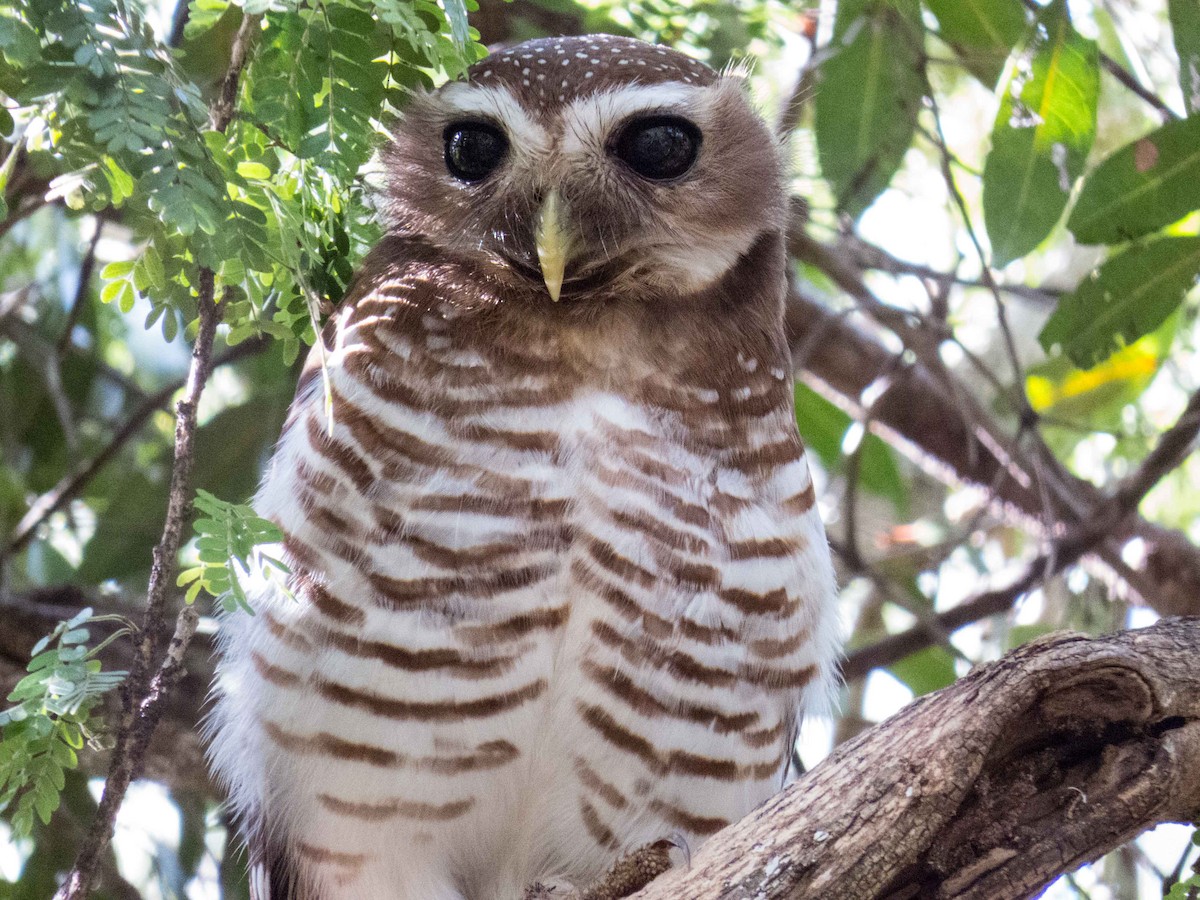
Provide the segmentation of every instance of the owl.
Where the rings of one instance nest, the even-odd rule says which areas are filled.
[[[794,415],[790,357],[783,330],[785,196],[779,146],[748,101],[743,83],[665,47],[600,35],[530,41],[482,60],[461,79],[414,99],[382,157],[384,232],[327,328],[325,357],[306,368],[255,506],[283,529],[287,584],[256,584],[253,615],[223,624],[215,704],[208,723],[211,760],[249,847],[254,893],[263,900],[516,900],[536,881],[554,896],[587,887],[627,851],[672,836],[692,849],[780,789],[802,711],[826,695],[836,670],[835,587],[827,545]]]

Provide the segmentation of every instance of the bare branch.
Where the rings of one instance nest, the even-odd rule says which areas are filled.
[[[1143,498],[1163,477],[1182,463],[1190,452],[1200,431],[1200,392],[1196,392],[1175,424],[1163,434],[1155,448],[1134,472],[1119,483],[1107,499],[1099,503],[1081,526],[1058,540],[1028,565],[1022,575],[1006,588],[987,591],[933,618],[935,628],[926,623],[887,638],[851,654],[843,667],[844,677],[849,680],[863,676],[873,668],[892,664],[910,654],[943,640],[947,632],[1007,610],[1023,595],[1076,562],[1114,532],[1137,508]]]
[[[142,401],[125,422],[109,439],[101,450],[72,474],[65,476],[52,488],[34,500],[14,530],[8,542],[0,551],[0,568],[33,539],[38,529],[50,516],[79,495],[130,440],[137,436],[153,414],[166,407],[170,399],[187,381],[186,377],[172,382]],[[247,357],[268,347],[268,341],[246,341],[229,350],[213,362],[214,369]]]
[[[1030,440],[1019,453],[991,418],[947,370],[932,371],[926,361],[930,354],[929,336],[916,338],[919,361],[898,374],[875,403],[874,426],[938,479],[970,483],[988,490],[996,507],[1005,514],[1052,536],[1073,532],[1104,500],[1097,487],[1066,472],[1040,441]],[[787,327],[794,356],[818,389],[835,398],[861,420],[865,412],[859,402],[864,390],[889,368],[895,353],[858,317],[837,311],[793,289],[787,312]],[[1147,544],[1147,560],[1142,572],[1153,580],[1154,590],[1138,589],[1164,615],[1200,611],[1200,550],[1181,534],[1131,515],[1111,536],[1118,541],[1140,536]],[[791,243],[853,296],[865,295],[868,304],[878,304],[857,273],[811,238],[793,235]],[[906,343],[915,329],[901,311],[892,310],[887,317],[898,326]],[[1044,496],[1039,486],[1044,483],[1052,489]],[[938,337],[933,338],[934,365]],[[1043,523],[1047,511],[1052,519]]]

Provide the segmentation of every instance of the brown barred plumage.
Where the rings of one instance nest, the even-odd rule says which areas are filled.
[[[793,413],[790,362],[783,334],[783,194],[777,149],[736,82],[674,52],[615,37],[531,41],[475,65],[467,79],[416,99],[387,154],[389,234],[371,254],[330,327],[326,370],[312,356],[256,505],[283,528],[290,593],[265,581],[252,596],[258,615],[226,622],[210,752],[250,846],[256,897],[300,899],[517,900],[528,883],[587,885],[626,852],[678,833],[694,846],[772,794],[786,768],[802,705],[829,689],[835,656],[832,570]],[[687,169],[666,179],[646,174],[662,147],[692,150]],[[479,179],[456,142],[493,148],[498,133],[505,149]],[[638,129],[651,129],[650,143],[628,150]],[[454,136],[481,128],[493,138]]]

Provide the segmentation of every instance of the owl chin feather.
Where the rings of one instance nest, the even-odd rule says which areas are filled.
[[[782,327],[785,280],[782,169],[777,146],[738,82],[676,52],[623,38],[590,36],[526,42],[475,64],[465,79],[415,99],[384,155],[386,236],[368,256],[304,373],[255,506],[282,529],[288,583],[256,582],[248,592],[257,615],[222,622],[216,701],[207,723],[211,761],[249,848],[255,900],[517,900],[534,883],[612,900],[681,844],[690,850],[773,794],[786,771],[801,712],[829,693],[838,650],[833,571],[794,414],[791,363]]]

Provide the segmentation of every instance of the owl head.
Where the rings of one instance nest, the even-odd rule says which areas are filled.
[[[762,236],[779,234],[784,213],[779,152],[774,136],[751,107],[741,78],[722,75],[679,52],[628,38],[594,35],[533,40],[489,56],[469,69],[467,76],[414,99],[383,158],[388,180],[385,206],[392,231],[424,240],[536,300],[584,301],[605,293],[629,298],[676,297],[703,290],[723,278]]]

